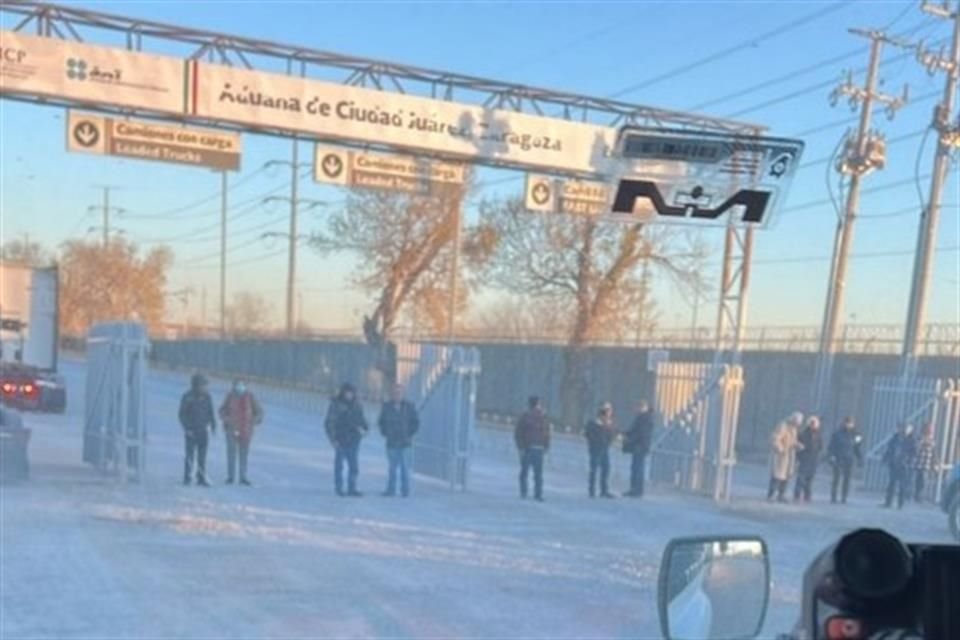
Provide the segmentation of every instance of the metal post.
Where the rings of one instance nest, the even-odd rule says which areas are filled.
[[[447,341],[452,344],[454,339],[457,303],[458,282],[459,268],[459,262],[461,247],[461,232],[462,222],[461,218],[462,198],[457,195],[452,214],[453,218],[454,228],[452,243],[453,256],[452,256],[450,276],[450,291],[447,332]]]
[[[298,147],[298,141],[295,137],[292,144],[291,175],[292,180],[291,184],[290,207],[288,262],[288,270],[286,300],[286,333],[288,337],[293,335],[294,329],[294,300],[296,263],[297,237],[298,185],[299,180]]]
[[[721,288],[718,303],[718,311],[715,340],[716,360],[719,361],[725,345],[726,321],[728,294],[731,284],[731,277],[733,269],[733,248],[735,240],[735,230],[731,224],[725,228],[723,261],[721,275]]]
[[[737,313],[737,324],[734,337],[732,360],[733,364],[739,364],[743,345],[743,339],[746,327],[747,301],[751,271],[751,266],[753,249],[754,227],[750,226],[744,232],[742,240]]]
[[[956,144],[956,131],[950,126],[960,73],[960,7],[950,16],[954,22],[953,38],[950,57],[944,66],[946,70],[946,79],[942,101],[935,111],[933,126],[939,133],[937,150],[934,162],[928,204],[921,214],[909,304],[902,351],[902,375],[907,376],[915,373],[918,354],[919,332],[924,323],[929,285],[933,266],[934,244],[936,240],[943,188],[949,167],[952,146]]]
[[[220,250],[219,315],[219,336],[221,341],[225,339],[226,333],[226,265],[227,243],[227,200],[228,182],[227,171],[221,172],[221,209]]]
[[[109,198],[110,187],[104,185],[103,190],[102,226],[102,235],[103,246],[106,248],[109,242],[109,213],[110,209]]]
[[[866,85],[862,88],[853,86],[850,80],[835,91],[834,96],[849,95],[854,102],[859,101],[861,109],[855,148],[846,147],[839,171],[851,174],[848,196],[843,214],[839,214],[835,233],[833,258],[824,309],[812,395],[812,406],[822,413],[827,403],[832,378],[833,360],[838,347],[836,337],[843,310],[849,258],[859,206],[861,182],[866,173],[883,165],[883,159],[872,156],[875,137],[869,132],[874,103],[878,101],[887,104],[891,111],[900,105],[902,100],[876,93],[876,88],[883,44],[890,41],[882,32],[851,30],[855,34],[870,37],[871,44]]]

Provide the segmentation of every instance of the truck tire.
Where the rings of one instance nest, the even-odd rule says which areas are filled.
[[[957,494],[953,499],[948,512],[948,521],[951,533],[956,541],[960,542],[960,494]]]

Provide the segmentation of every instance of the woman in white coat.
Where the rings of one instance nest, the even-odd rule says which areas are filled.
[[[779,423],[772,434],[770,444],[770,482],[767,497],[771,501],[776,494],[778,502],[787,502],[785,494],[788,481],[795,469],[796,452],[804,447],[798,440],[798,432],[803,420],[803,415],[799,412],[795,412]]]

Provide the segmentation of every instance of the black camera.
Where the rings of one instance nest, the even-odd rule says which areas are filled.
[[[861,529],[846,535],[819,555],[804,574],[802,616],[793,637],[814,640],[868,640],[879,639],[914,640],[948,640],[960,638],[960,545],[942,545],[905,544],[890,534],[878,529]]]

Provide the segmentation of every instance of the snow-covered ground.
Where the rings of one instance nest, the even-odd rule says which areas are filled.
[[[266,421],[256,436],[251,457],[252,488],[221,485],[225,459],[222,435],[212,440],[208,466],[216,485],[209,489],[180,486],[182,439],[174,416],[186,376],[156,371],[149,386],[148,480],[140,486],[118,485],[80,464],[83,366],[67,362],[65,369],[73,401],[66,416],[29,415],[33,480],[26,484],[2,487],[0,495],[0,638],[329,638],[333,637],[602,638],[660,638],[656,612],[656,578],[660,554],[671,536],[738,533],[763,535],[770,545],[774,587],[764,638],[789,627],[797,615],[802,571],[816,553],[843,532],[857,526],[882,526],[912,540],[947,542],[945,517],[933,507],[911,505],[901,513],[877,509],[877,495],[858,495],[845,509],[820,502],[811,506],[771,505],[760,499],[766,474],[759,468],[740,472],[735,503],[722,508],[704,499],[654,491],[644,500],[588,501],[582,474],[555,466],[547,475],[547,502],[541,504],[517,499],[514,457],[495,447],[484,447],[473,460],[470,492],[456,494],[441,484],[418,479],[411,500],[381,499],[385,462],[378,436],[365,443],[361,460],[362,500],[332,496],[332,455],[321,433],[321,416],[290,403],[266,400]]]

